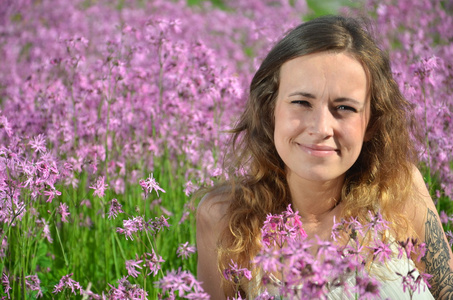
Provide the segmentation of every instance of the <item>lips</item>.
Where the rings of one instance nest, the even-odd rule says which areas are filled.
[[[333,147],[324,145],[308,144],[303,144],[297,143],[298,146],[304,151],[310,155],[318,157],[327,157],[333,155],[335,155],[339,153],[338,149]]]

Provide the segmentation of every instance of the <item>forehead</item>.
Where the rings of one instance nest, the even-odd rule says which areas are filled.
[[[295,89],[307,89],[307,92],[313,92],[328,89],[330,93],[340,94],[353,92],[365,100],[368,90],[368,77],[364,68],[360,62],[350,55],[343,52],[338,53],[334,52],[321,52],[302,56],[289,60],[282,65],[280,70],[279,95],[287,93]]]

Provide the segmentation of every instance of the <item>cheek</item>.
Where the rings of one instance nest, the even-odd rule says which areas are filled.
[[[279,121],[275,122],[274,135],[274,142],[277,149],[278,150],[279,145],[283,142],[285,135],[285,131],[283,125],[281,122],[277,122]]]
[[[276,149],[280,156],[285,153],[286,146],[284,145],[287,145],[291,139],[292,135],[292,130],[288,123],[287,122],[286,123],[284,118],[276,118],[275,122],[274,133],[274,144]]]
[[[293,111],[282,109],[280,111],[277,107],[275,113],[274,124],[275,122],[274,131],[284,135],[289,135],[293,134],[299,130],[302,125],[302,120],[304,119],[300,114]]]
[[[287,125],[285,123],[285,116],[283,112],[284,111],[281,111],[279,106],[278,104],[274,112],[274,141],[276,141],[277,142],[284,134],[286,130],[285,129]]]
[[[283,118],[279,120],[276,120],[275,124],[274,135],[274,139],[275,141],[280,140],[281,142],[285,141],[288,142],[292,140],[296,136],[299,131],[300,126],[300,122],[297,120],[291,120],[288,118]]]

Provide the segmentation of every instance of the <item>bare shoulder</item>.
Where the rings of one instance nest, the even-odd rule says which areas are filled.
[[[421,201],[427,204],[432,204],[433,208],[435,206],[434,205],[428,190],[424,179],[423,176],[419,170],[414,164],[412,167],[412,179],[413,187],[415,191],[415,197],[417,201]]]
[[[436,211],[435,206],[427,188],[426,184],[424,180],[423,176],[417,167],[414,164],[412,167],[412,188],[413,192],[410,198],[411,199],[407,199],[405,207],[405,212],[409,219],[412,223],[414,229],[420,238],[424,236],[424,226],[426,222],[428,209]]]
[[[226,223],[226,215],[230,202],[230,196],[228,191],[224,188],[216,190],[205,195],[200,202],[197,209],[197,224],[204,226],[208,226],[208,228],[218,227],[219,223]]]
[[[412,197],[407,201],[406,208],[406,212],[413,224],[414,228],[419,236],[423,239],[426,233],[426,225],[430,217],[437,219],[440,223],[440,219],[435,205],[431,197],[424,179],[422,174],[416,166],[413,166],[412,171],[412,186],[413,190]]]
[[[205,195],[198,205],[197,212],[197,230],[196,234],[198,254],[197,271],[198,280],[202,283],[203,290],[211,296],[211,299],[226,299],[225,295],[222,289],[222,275],[218,267],[218,263],[217,252],[219,239],[222,233],[228,225],[227,212],[230,202],[230,193],[222,187]]]

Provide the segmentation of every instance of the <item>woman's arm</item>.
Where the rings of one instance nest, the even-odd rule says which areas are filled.
[[[412,211],[412,215],[415,228],[419,236],[426,245],[427,252],[421,261],[421,268],[433,277],[428,281],[431,285],[430,289],[435,299],[453,299],[453,256],[452,251],[442,227],[438,213],[426,187],[424,180],[419,170],[414,167],[413,178],[414,185],[420,196],[419,204],[411,205],[408,208],[408,212]]]
[[[210,295],[212,300],[222,299],[226,299],[225,295],[221,287],[221,274],[218,269],[217,254],[217,243],[221,233],[227,225],[225,218],[225,213],[228,206],[224,196],[220,195],[213,196],[208,193],[201,201],[197,210],[197,231],[196,235],[197,239],[198,259],[197,272],[198,280],[202,282],[203,289]]]

